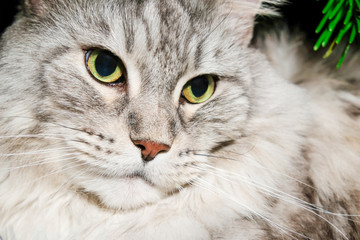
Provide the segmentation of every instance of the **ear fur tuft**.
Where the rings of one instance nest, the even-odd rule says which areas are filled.
[[[249,44],[252,38],[254,25],[255,25],[255,15],[266,15],[275,16],[280,14],[276,10],[276,6],[282,4],[286,3],[287,0],[224,0],[220,3],[223,7],[222,10],[225,18],[233,23],[229,22],[228,26],[233,26],[233,31],[240,36],[242,43]]]
[[[276,16],[280,14],[277,11],[276,6],[284,5],[285,4],[289,2],[286,0],[263,0],[261,2],[259,10],[257,14],[260,15],[269,15]]]
[[[236,12],[237,10],[248,13],[248,15],[253,15],[251,16],[260,15],[279,15],[276,11],[276,6],[279,5],[284,4],[288,1],[286,0],[227,0],[226,2],[225,0],[225,5],[232,9]]]
[[[23,8],[26,15],[34,15],[39,16],[43,15],[46,9],[45,2],[48,0],[23,0]]]

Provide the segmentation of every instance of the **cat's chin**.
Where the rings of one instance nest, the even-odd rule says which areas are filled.
[[[157,202],[166,197],[166,194],[149,183],[143,179],[139,177],[126,177],[122,178],[108,178],[98,179],[87,186],[85,184],[84,188],[90,193],[96,196],[103,206],[110,209],[123,210],[133,210],[149,205],[153,204]]]

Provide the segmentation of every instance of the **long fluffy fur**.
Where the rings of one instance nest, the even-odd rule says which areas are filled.
[[[314,239],[360,239],[359,213],[360,205],[359,178],[360,166],[359,73],[353,66],[358,62],[358,54],[354,55],[347,70],[339,73],[328,71],[325,63],[314,66],[311,55],[302,54],[298,43],[286,34],[264,33],[264,38],[254,46],[249,47],[255,14],[267,12],[261,8],[261,1],[165,1],[158,5],[158,1],[82,1],[78,0],[34,1],[28,0],[14,25],[3,35],[0,64],[0,94],[0,236],[5,240],[32,239],[40,240],[63,239]],[[106,86],[95,81],[88,73],[84,63],[84,51],[95,47],[104,48],[120,57],[127,69],[128,88]],[[214,95],[204,104],[190,104],[181,100],[181,88],[193,77],[210,73],[219,77]],[[141,151],[133,144],[132,139],[149,139],[170,145],[171,149],[145,164],[141,158]]]

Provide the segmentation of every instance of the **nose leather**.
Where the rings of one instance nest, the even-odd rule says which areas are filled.
[[[150,161],[154,159],[159,153],[163,152],[167,152],[170,148],[168,145],[152,141],[142,140],[136,140],[134,141],[133,141],[136,146],[141,149],[142,159],[145,161]]]

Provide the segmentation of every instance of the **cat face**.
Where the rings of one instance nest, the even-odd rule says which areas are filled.
[[[199,167],[219,164],[220,159],[208,158],[209,154],[223,154],[224,148],[231,146],[235,149],[245,147],[238,143],[249,134],[249,119],[259,115],[259,101],[268,102],[279,83],[267,83],[258,90],[255,80],[259,73],[254,70],[254,64],[264,61],[255,50],[248,47],[252,29],[253,13],[246,12],[247,7],[257,9],[258,2],[238,3],[244,11],[234,14],[228,5],[217,1],[188,2],[175,1],[162,1],[75,1],[70,5],[67,1],[45,2],[27,10],[32,12],[16,30],[22,33],[24,39],[17,40],[23,49],[21,54],[11,55],[24,70],[29,72],[22,82],[32,89],[31,93],[21,90],[33,100],[25,105],[37,119],[36,127],[42,126],[40,132],[60,136],[51,143],[64,148],[51,154],[69,156],[66,160],[51,163],[51,167],[62,171],[78,190],[94,195],[108,208],[129,209],[153,203],[174,194],[184,188],[191,188],[191,182],[207,174]],[[263,99],[253,100],[259,95],[262,90]]]

